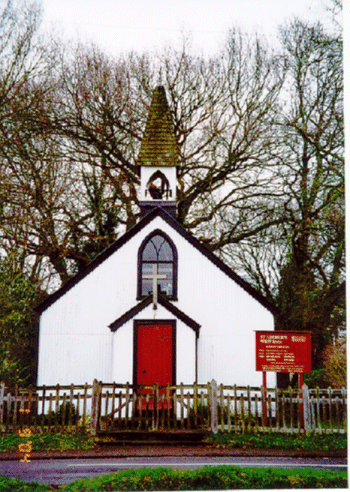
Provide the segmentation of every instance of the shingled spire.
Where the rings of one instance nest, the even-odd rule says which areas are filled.
[[[178,149],[175,137],[173,124],[166,96],[165,90],[163,86],[157,86],[154,91],[153,97],[150,108],[144,134],[142,141],[137,164],[145,166],[178,166]]]
[[[179,164],[179,153],[174,131],[174,127],[168,104],[164,87],[160,85],[155,88],[149,112],[137,162],[141,170],[141,188],[140,192],[141,212],[141,216],[145,215],[156,206],[165,208],[171,215],[176,215],[176,168]]]

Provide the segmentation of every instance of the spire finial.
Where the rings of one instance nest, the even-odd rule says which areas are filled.
[[[162,85],[163,80],[161,79],[163,79],[162,74],[162,68],[159,69],[158,82],[158,86],[162,86],[163,84]]]

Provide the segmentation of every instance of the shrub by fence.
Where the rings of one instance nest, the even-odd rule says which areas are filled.
[[[197,384],[169,386],[135,386],[128,384],[105,384],[95,380],[93,384],[62,386],[50,386],[32,387],[25,389],[16,388],[13,394],[7,392],[4,384],[0,384],[0,432],[10,433],[17,432],[25,427],[35,432],[80,432],[89,431],[93,434],[100,430],[148,430],[167,431],[226,430],[233,432],[275,431],[284,432],[346,432],[347,414],[347,389],[310,389],[304,385],[303,390],[289,389],[245,387],[218,385],[213,381],[204,385]]]

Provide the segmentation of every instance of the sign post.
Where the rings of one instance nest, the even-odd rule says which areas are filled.
[[[264,426],[267,426],[268,422],[267,421],[267,405],[266,396],[267,382],[267,378],[266,371],[263,371],[263,400],[262,404],[263,410],[263,416]]]
[[[256,371],[263,371],[263,386],[264,396],[266,394],[266,371],[298,374],[298,384],[300,395],[302,390],[303,382],[303,374],[311,372],[311,332],[301,331],[256,331]],[[265,396],[263,399],[263,414],[264,422],[266,425],[267,413]],[[303,421],[303,405],[300,401],[299,408],[302,423]]]

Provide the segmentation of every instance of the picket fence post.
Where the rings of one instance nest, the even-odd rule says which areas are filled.
[[[100,413],[100,405],[102,389],[102,383],[97,381],[97,379],[93,380],[92,395],[91,422],[91,435],[96,435],[97,433],[99,419]]]
[[[211,382],[211,429],[214,434],[218,433],[218,426],[217,405],[217,384],[214,378]]]

